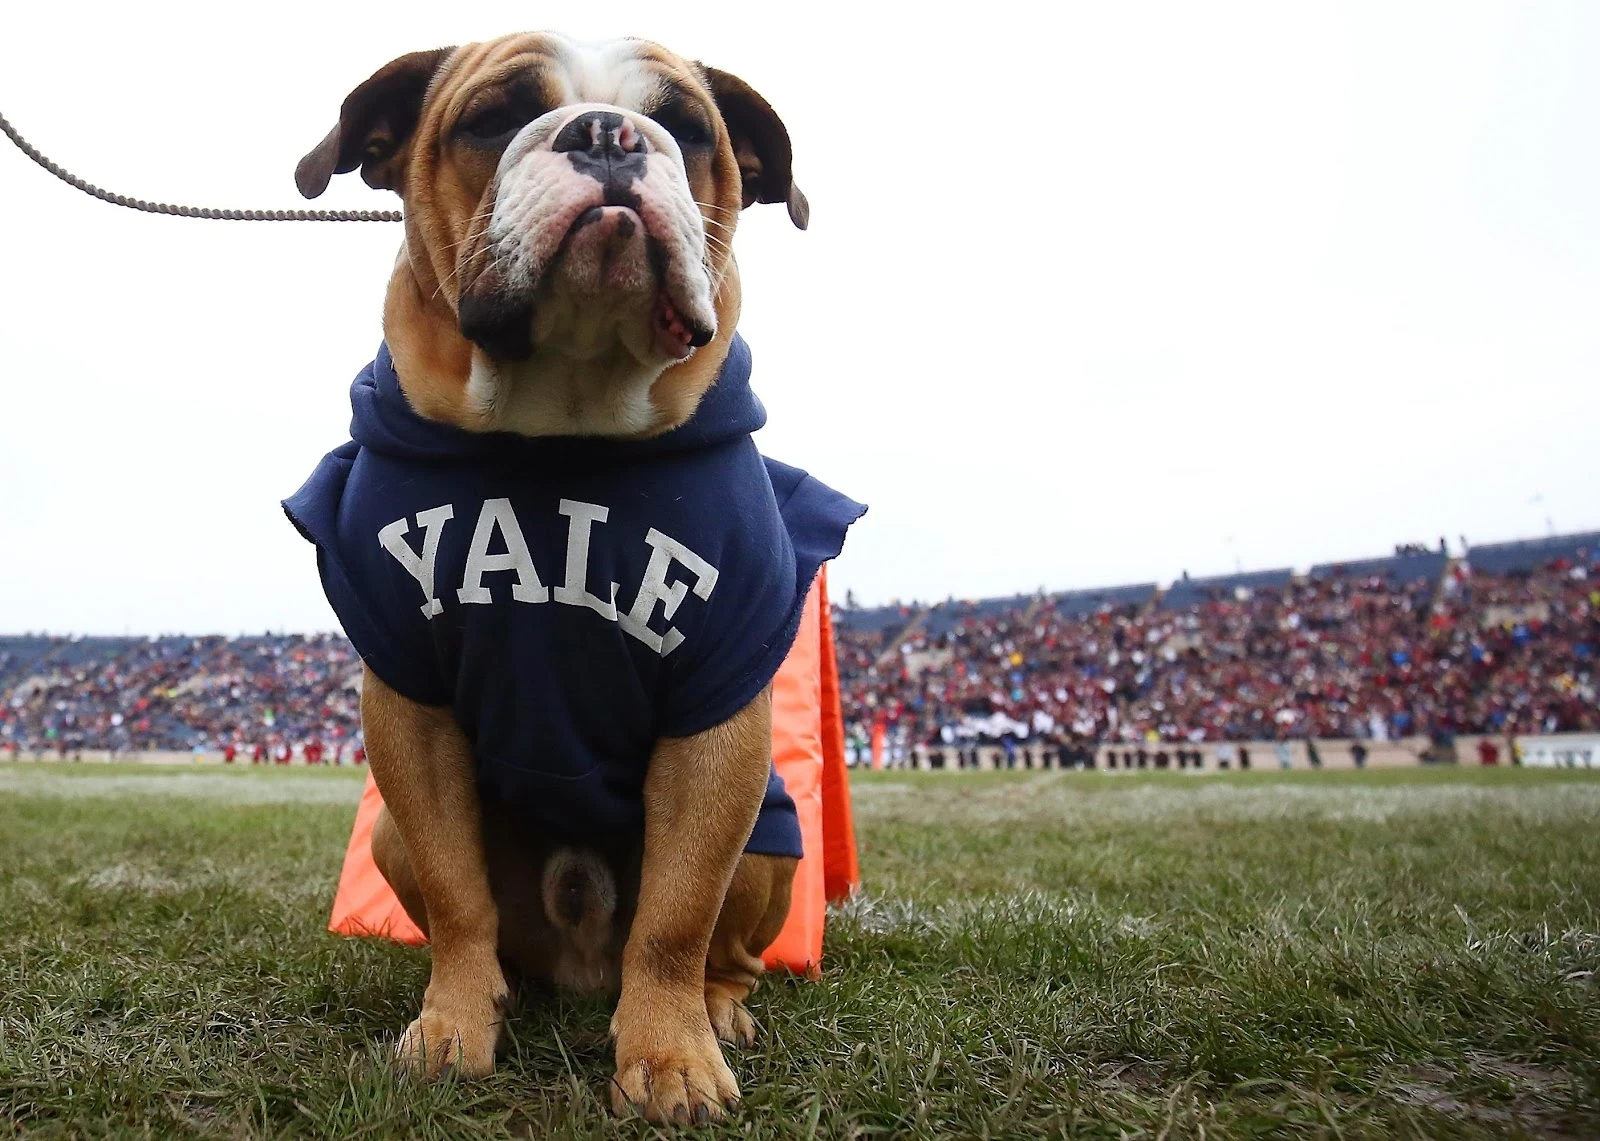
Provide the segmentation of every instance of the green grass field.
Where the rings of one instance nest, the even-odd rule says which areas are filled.
[[[1060,774],[878,774],[855,782],[865,892],[830,921],[824,982],[768,981],[751,1004],[764,1034],[755,1050],[730,1056],[746,1098],[725,1136],[1600,1136],[1600,773],[1466,770],[1223,776]],[[322,931],[360,780],[350,771],[135,770],[98,766],[0,765],[0,1130],[35,1136],[642,1136],[652,1130],[606,1117],[607,1010],[601,1002],[552,1000],[515,1016],[497,1075],[484,1083],[424,1085],[391,1074],[386,1049],[417,1007],[428,971],[426,953]]]

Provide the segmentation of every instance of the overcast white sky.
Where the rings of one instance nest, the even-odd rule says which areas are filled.
[[[741,75],[769,97],[792,129],[798,178],[814,205],[811,232],[794,232],[777,206],[746,212],[738,237],[757,387],[772,416],[761,446],[870,504],[833,576],[866,602],[1093,586],[1386,553],[1398,541],[1503,539],[1600,526],[1600,145],[1600,4],[987,4],[971,7],[653,3],[11,5],[0,21],[0,110],[57,160],[119,193],[202,205],[294,207],[293,164],[327,130],[346,91],[397,53],[540,26],[588,37],[641,34]],[[5,147],[0,157],[0,629],[98,633],[332,628],[308,546],[276,506],[347,433],[347,385],[378,344],[381,296],[400,233],[394,225],[259,225],[144,217],[78,196]],[[346,176],[318,205],[387,208],[395,201]]]

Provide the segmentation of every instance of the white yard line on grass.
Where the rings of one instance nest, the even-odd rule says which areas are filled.
[[[1450,783],[1367,786],[1303,782],[1242,785],[1222,780],[1192,784],[1142,783],[1117,787],[1086,787],[1082,782],[1042,775],[1030,780],[984,783],[951,790],[909,784],[860,783],[851,790],[859,819],[972,826],[1051,820],[1066,826],[1076,821],[1116,822],[1138,827],[1186,818],[1212,823],[1279,820],[1357,821],[1381,824],[1392,819],[1492,808],[1521,819],[1600,817],[1600,782],[1582,781],[1522,785]]]
[[[216,771],[127,773],[86,772],[80,769],[57,771],[40,766],[0,766],[0,796],[26,796],[61,799],[147,797],[191,799],[234,804],[268,804],[293,803],[354,805],[360,798],[363,786],[359,780],[323,773],[313,775]]]

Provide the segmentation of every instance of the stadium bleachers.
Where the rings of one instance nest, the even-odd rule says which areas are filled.
[[[1292,568],[1284,568],[1201,578],[1183,578],[1173,584],[1163,595],[1160,604],[1163,609],[1181,609],[1201,602],[1231,599],[1239,592],[1278,589],[1287,585],[1293,576]]]
[[[1011,610],[1026,611],[1039,596],[1024,594],[970,601],[951,600],[930,606],[895,606],[864,609],[839,608],[834,618],[838,627],[866,635],[880,635],[887,641],[925,611],[922,629],[935,633],[947,632],[965,619],[988,617]],[[1048,595],[1047,599],[1059,613],[1083,616],[1108,608],[1146,605],[1159,594],[1158,584],[1151,582],[1124,586],[1065,591]]]
[[[1054,607],[1058,613],[1069,616],[1084,617],[1105,609],[1116,607],[1142,607],[1155,598],[1159,588],[1155,582],[1125,586],[1060,592],[1050,596]]]
[[[1026,610],[1036,597],[1032,595],[1017,595],[1013,596],[972,601],[951,600],[937,605],[929,610],[923,624],[923,629],[932,634],[944,634],[967,618],[987,618],[1013,610]]]
[[[1429,552],[1315,565],[1307,573],[1316,580],[1343,577],[1357,578],[1379,576],[1394,584],[1422,581],[1437,585],[1449,564],[1449,556],[1442,552]]]
[[[1555,560],[1582,561],[1600,551],[1600,531],[1577,534],[1471,546],[1467,553],[1467,561],[1474,571],[1489,574],[1512,574],[1533,571]]]
[[[869,633],[887,633],[905,626],[922,608],[896,605],[875,608],[841,610],[841,614],[846,615],[848,623],[851,629]]]

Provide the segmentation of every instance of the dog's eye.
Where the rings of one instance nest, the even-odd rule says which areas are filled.
[[[497,104],[477,111],[462,121],[458,129],[463,134],[473,140],[481,142],[496,142],[505,141],[532,120],[518,108],[504,104]]]
[[[657,107],[649,116],[671,134],[681,147],[699,147],[709,145],[712,141],[711,129],[703,117],[675,98]]]

